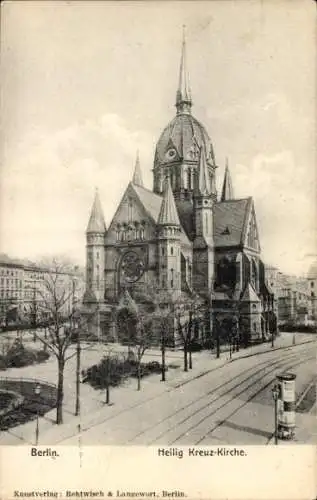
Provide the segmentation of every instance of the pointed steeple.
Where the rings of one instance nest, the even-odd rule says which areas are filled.
[[[170,183],[169,177],[166,177],[164,184],[163,191],[163,199],[158,219],[158,224],[163,225],[175,225],[179,226],[180,224],[179,218],[174,198]]]
[[[232,183],[231,177],[228,164],[228,160],[226,157],[226,164],[224,178],[223,184],[221,197],[221,201],[225,201],[234,199],[234,197]]]
[[[132,183],[138,186],[143,187],[144,187],[141,169],[140,165],[139,152],[138,150],[137,153],[135,167],[132,180]]]
[[[179,77],[179,82],[177,91],[176,96],[176,103],[177,113],[190,113],[192,104],[190,88],[189,83],[189,77],[187,72],[186,61],[186,49],[185,30],[185,26],[183,26],[183,38],[182,45],[180,66]]]
[[[87,228],[86,233],[103,233],[106,231],[106,227],[105,223],[104,216],[99,196],[99,193],[97,187],[95,191],[95,196],[88,225]]]
[[[212,189],[211,180],[208,169],[208,166],[206,158],[206,152],[204,146],[201,146],[200,151],[198,169],[198,183],[196,183],[196,187],[195,194],[199,196],[208,196],[212,193]]]

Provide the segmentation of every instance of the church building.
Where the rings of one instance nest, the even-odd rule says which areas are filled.
[[[100,198],[97,190],[86,233],[87,250],[85,308],[94,313],[94,328],[103,338],[120,340],[116,318],[121,305],[131,302],[142,308],[156,296],[161,307],[169,311],[170,323],[170,345],[177,345],[177,325],[191,314],[196,320],[195,335],[201,339],[213,339],[217,335],[223,337],[237,331],[241,341],[247,343],[263,340],[276,329],[273,295],[265,283],[264,268],[260,255],[260,240],[253,198],[235,198],[229,167],[227,161],[220,198],[216,190],[216,158],[211,140],[205,128],[192,114],[192,100],[186,66],[186,46],[184,38],[182,46],[178,88],[176,94],[176,115],[163,130],[157,142],[153,166],[153,191],[143,185],[140,161],[137,156],[134,172],[110,224],[106,227]]]

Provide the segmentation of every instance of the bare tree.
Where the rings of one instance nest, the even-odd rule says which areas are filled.
[[[36,330],[36,336],[56,358],[58,367],[57,384],[56,423],[60,425],[63,421],[64,378],[64,371],[65,365],[69,359],[76,355],[81,354],[79,349],[73,350],[69,349],[74,340],[74,336],[79,336],[79,331],[84,329],[85,325],[81,321],[74,303],[74,299],[76,292],[77,283],[76,276],[69,273],[69,269],[55,259],[49,266],[44,274],[43,279],[38,287],[37,291],[39,298],[38,308],[41,313],[47,320],[47,326],[45,332]],[[78,375],[77,380],[79,380],[80,367],[80,363],[77,361],[77,369]],[[79,404],[75,411],[79,414]]]
[[[134,344],[137,328],[138,309],[136,304],[127,290],[126,289],[120,301],[118,308],[117,315],[117,324],[119,328],[122,340],[127,343],[128,347],[128,359],[132,353],[131,348]]]
[[[189,349],[190,343],[192,339],[192,322],[191,318],[187,321],[185,321],[182,325],[181,323],[180,316],[178,319],[178,333],[181,339],[183,345],[184,361],[184,371],[187,372],[188,370],[188,359]]]
[[[164,381],[166,380],[166,345],[169,333],[170,332],[171,316],[170,312],[159,308],[157,312],[158,312],[158,322],[160,334],[161,359],[161,380]]]
[[[111,347],[107,346],[105,355],[103,357],[101,366],[102,368],[102,372],[103,382],[105,386],[106,395],[106,399],[105,404],[109,405],[110,403],[110,394],[111,380],[113,369],[113,363],[115,362],[116,365],[118,365],[118,358],[117,356],[113,357],[113,352]]]
[[[137,364],[137,390],[141,390],[141,379],[142,375],[141,370],[141,365],[143,357],[147,349],[151,347],[153,343],[153,324],[152,317],[145,315],[138,314],[137,323],[136,336],[134,340],[134,349],[135,357]]]
[[[141,302],[147,303],[148,317],[152,324],[152,343],[156,343],[159,342],[161,353],[161,380],[166,381],[166,348],[172,330],[174,330],[174,321],[175,315],[170,308],[171,298],[170,294],[164,290],[163,290],[156,284],[147,285],[146,294],[141,294]]]

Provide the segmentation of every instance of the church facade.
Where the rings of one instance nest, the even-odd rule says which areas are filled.
[[[99,317],[92,322],[99,334],[108,339],[120,340],[116,319],[118,310],[124,303],[132,301],[140,307],[149,302],[154,295],[159,298],[159,303],[169,311],[171,335],[169,344],[177,346],[177,324],[194,314],[197,321],[196,337],[207,339],[238,333],[242,342],[262,341],[277,328],[273,295],[266,285],[253,197],[235,199],[228,163],[226,167],[221,196],[216,192],[216,174],[217,166],[213,146],[206,129],[192,114],[192,100],[188,81],[184,40],[182,46],[179,81],[176,97],[176,115],[164,129],[157,143],[153,167],[153,191],[144,187],[140,163],[138,156],[134,172],[110,224],[107,229],[98,190],[96,193],[86,233],[87,249],[85,307]]]

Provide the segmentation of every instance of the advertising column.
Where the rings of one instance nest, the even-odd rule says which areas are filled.
[[[281,439],[293,439],[295,435],[295,401],[296,397],[295,392],[295,383],[296,375],[292,373],[284,373],[277,376],[279,384],[279,393],[280,393],[278,409],[278,437]]]

